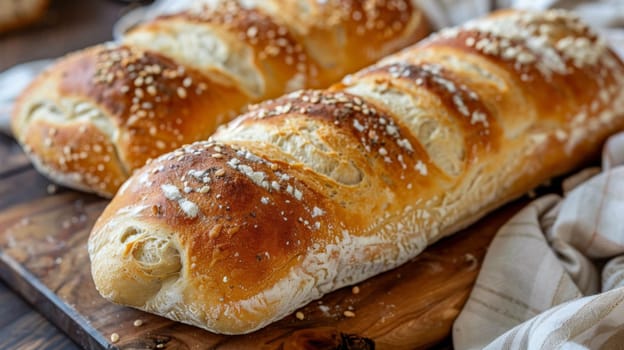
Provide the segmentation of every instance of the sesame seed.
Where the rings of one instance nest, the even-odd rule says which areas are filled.
[[[343,314],[345,317],[352,318],[356,316],[354,312],[349,310],[345,311],[344,310]]]
[[[187,93],[185,89],[182,87],[178,87],[176,91],[178,96],[183,99],[187,97]]]
[[[247,36],[251,38],[255,37],[257,35],[258,31],[257,27],[253,26],[252,26],[248,28],[246,32]]]
[[[276,181],[272,181],[271,183],[271,187],[277,191],[281,190],[280,189],[280,186],[278,182]]]
[[[192,79],[190,77],[186,77],[183,81],[183,86],[186,88],[190,87],[192,83]]]
[[[303,312],[299,311],[297,313],[296,311],[295,317],[299,320],[304,320],[305,318],[305,314],[304,316]]]
[[[355,294],[356,295],[360,293],[360,288],[358,286],[354,286],[352,289],[352,294]]]
[[[361,124],[360,123],[357,119],[353,119],[353,124],[354,128],[360,132],[364,131],[365,129],[365,127]]]
[[[142,326],[143,325],[143,321],[140,319],[138,319],[133,322],[133,326],[138,327]]]
[[[224,175],[225,173],[225,169],[222,168],[220,169],[215,172],[215,176],[219,177]]]

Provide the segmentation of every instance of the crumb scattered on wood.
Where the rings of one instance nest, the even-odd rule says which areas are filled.
[[[355,313],[353,311],[347,310],[348,311],[344,311],[343,314],[346,317],[350,318],[355,317]]]
[[[47,193],[51,195],[56,193],[58,189],[58,187],[54,184],[48,184],[46,188]]]
[[[471,271],[477,268],[479,264],[478,260],[473,254],[467,253],[464,257],[466,262],[470,264],[469,265],[468,270]]]
[[[113,343],[117,343],[119,341],[120,337],[118,333],[112,333],[110,337],[111,342]]]

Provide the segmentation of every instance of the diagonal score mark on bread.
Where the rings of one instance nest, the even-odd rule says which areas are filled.
[[[595,155],[608,135],[624,128],[624,64],[576,17],[562,10],[540,13],[507,11],[445,31],[353,75],[326,90],[299,91],[256,106],[205,141],[189,145],[155,159],[126,182],[95,225],[88,243],[93,275],[98,290],[105,298],[216,332],[230,334],[249,333],[283,317],[311,301],[338,288],[358,282],[406,262],[434,242],[470,224],[498,206],[517,197],[550,178],[572,170]],[[130,226],[142,239],[168,243],[131,246],[120,239]],[[148,255],[164,275],[175,269],[174,277],[156,280],[148,277],[155,267],[141,269],[141,260]]]
[[[178,13],[165,15],[137,26],[124,35],[120,43],[96,46],[67,56],[34,81],[21,97],[14,111],[12,122],[15,135],[43,174],[68,186],[110,197],[129,176],[149,159],[194,141],[206,139],[220,125],[236,116],[248,103],[261,101],[303,88],[327,87],[344,76],[422,38],[427,31],[427,24],[413,0],[335,0],[320,2],[313,0],[206,0],[190,2],[187,8]],[[75,118],[73,109],[79,106],[89,105],[95,118]],[[79,135],[88,140],[86,147],[68,135]],[[93,148],[108,150],[104,156]]]

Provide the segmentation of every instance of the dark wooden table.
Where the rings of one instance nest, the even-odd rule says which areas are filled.
[[[74,50],[112,39],[112,24],[132,6],[120,1],[102,0],[52,0],[50,8],[45,18],[36,26],[19,31],[0,35],[0,72],[16,64],[42,58],[53,58]],[[33,308],[10,289],[4,282],[0,282],[0,349],[79,349],[72,341],[38,313]],[[30,164],[14,141],[10,137],[0,134],[0,179],[9,176],[17,176],[30,168]],[[19,202],[20,189],[8,189],[0,188],[0,200]]]

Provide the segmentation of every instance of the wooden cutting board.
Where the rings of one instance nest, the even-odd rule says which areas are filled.
[[[335,349],[412,349],[432,347],[448,348],[451,326],[470,292],[488,245],[498,228],[527,201],[518,201],[499,210],[463,232],[439,242],[405,265],[356,285],[359,292],[350,287],[341,289],[300,309],[304,320],[291,315],[264,329],[245,336],[228,336],[218,335],[132,309],[111,304],[99,296],[92,281],[86,245],[90,228],[108,201],[64,189],[54,190],[20,155],[9,157],[13,168],[0,175],[0,276],[44,315],[79,344],[88,349],[114,348],[127,349]],[[120,339],[113,344],[110,336],[116,332]],[[345,311],[352,311],[355,317],[345,317]],[[136,320],[143,324],[135,327]]]

